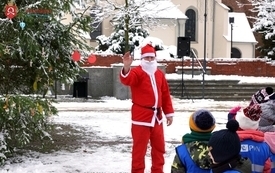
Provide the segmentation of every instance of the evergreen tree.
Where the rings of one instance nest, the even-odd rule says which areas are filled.
[[[101,36],[97,37],[98,45],[96,48],[97,51],[104,51],[109,50],[114,53],[119,54],[124,54],[125,50],[126,50],[125,47],[126,41],[125,36],[124,29],[123,25],[119,24],[117,25],[116,25],[114,30],[115,30],[109,37]],[[129,38],[129,45],[131,52],[135,47],[139,47],[144,38],[145,38],[150,35],[149,34],[148,31],[139,26],[134,27],[130,28],[129,29],[129,34],[128,32]]]
[[[79,35],[84,32],[90,32],[90,26],[91,20],[88,14],[74,12],[72,0],[64,0],[60,1],[52,0],[16,0],[16,4],[14,1],[0,1],[0,9],[4,9],[4,13],[0,13],[0,76],[0,153],[0,162],[3,163],[15,147],[21,147],[33,140],[42,140],[46,138],[50,139],[48,132],[49,128],[48,117],[57,114],[57,109],[52,105],[53,99],[43,97],[48,90],[53,87],[54,81],[58,81],[65,82],[76,79],[77,75],[82,72],[79,62],[72,61],[72,52],[78,50],[84,57],[90,49],[83,38]],[[63,24],[64,13],[73,15],[73,22],[69,24]],[[11,7],[17,11],[12,11]]]
[[[134,48],[130,46],[135,40],[130,41],[131,37],[135,39],[135,35],[131,35],[131,30],[143,30],[140,28],[145,28],[152,29],[161,26],[165,26],[165,24],[161,23],[158,14],[162,13],[165,11],[170,10],[177,7],[172,3],[168,3],[172,1],[170,0],[124,0],[120,2],[106,0],[96,1],[96,6],[90,10],[91,15],[93,16],[96,22],[102,21],[105,19],[112,19],[111,21],[115,28],[115,32],[108,38],[114,38],[114,43],[108,43],[109,39],[103,35],[98,37],[99,44],[99,50],[109,49],[108,45],[115,44],[114,46],[119,47],[114,49],[113,50],[124,53]],[[122,33],[125,35],[121,38]],[[119,49],[120,44],[123,46]],[[121,42],[122,39],[126,41]],[[148,32],[146,31],[140,31],[143,32]]]
[[[263,43],[263,45],[258,47],[257,46],[258,51],[259,49],[262,56],[263,57],[267,57],[273,60],[275,60],[275,36],[271,36],[271,38],[267,39],[266,40],[266,36],[264,33],[262,37]]]
[[[256,21],[253,23],[253,31],[262,34],[263,45],[256,48],[261,52],[261,56],[270,58],[274,60],[275,58],[274,37],[275,39],[275,26],[274,24],[275,20],[274,16],[275,10],[275,5],[273,1],[259,0],[254,1],[250,0],[252,3],[253,7],[252,12],[256,12],[257,16],[254,18],[252,18]]]

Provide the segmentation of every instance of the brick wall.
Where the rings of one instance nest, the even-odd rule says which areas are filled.
[[[207,67],[211,67],[211,74],[214,75],[231,75],[252,76],[258,76],[275,77],[275,65],[273,65],[269,62],[262,59],[214,59],[212,60],[208,60],[207,63]],[[110,67],[112,63],[113,64],[118,63],[122,63],[122,59],[121,56],[115,55],[117,56],[102,56],[96,55],[97,59],[95,63],[91,64],[87,63],[82,66],[103,66]],[[185,67],[191,67],[193,62],[189,59],[184,60],[184,62],[181,61],[181,59],[176,59],[173,61],[171,60],[167,61],[169,60],[158,61],[159,63],[166,64],[166,73],[175,73],[175,67],[179,66],[183,63]],[[194,66],[197,67],[199,66],[198,63],[194,63]],[[203,64],[203,60],[200,60],[201,64]]]

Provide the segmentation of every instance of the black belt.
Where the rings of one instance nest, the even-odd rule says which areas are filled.
[[[162,107],[155,108],[157,107],[150,107],[144,106],[134,103],[135,105],[145,108],[153,110],[155,110],[159,111],[161,108]]]
[[[152,110],[156,110],[158,111],[162,108],[158,107],[159,108],[154,107],[144,107]]]
[[[154,111],[157,110],[157,115],[160,115],[161,113],[161,107],[156,107],[158,108],[154,107],[150,107],[144,106],[134,103],[135,105],[145,108],[150,109]]]

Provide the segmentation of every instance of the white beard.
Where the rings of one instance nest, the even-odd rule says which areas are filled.
[[[147,61],[143,59],[141,61],[141,66],[144,71],[148,74],[151,75],[155,73],[157,69],[157,61],[155,60],[151,61]]]

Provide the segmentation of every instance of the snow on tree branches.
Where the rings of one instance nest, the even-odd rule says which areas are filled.
[[[149,29],[153,29],[156,27],[165,26],[165,24],[160,22],[160,18],[165,18],[169,17],[169,10],[172,10],[177,7],[169,0],[126,0],[116,1],[106,0],[102,0],[97,2],[90,12],[93,17],[95,22],[99,22],[108,19],[112,24],[115,28],[115,32],[117,32],[112,34],[114,35],[121,34],[123,29],[124,37],[125,41],[123,42],[124,48],[119,47],[121,52],[127,51],[131,49],[130,30],[134,29],[139,30],[140,28]],[[102,36],[98,38],[102,41]],[[117,31],[116,28],[121,28]],[[118,46],[114,45],[115,47],[119,48]]]
[[[51,139],[47,131],[50,130],[50,126],[48,117],[57,114],[57,109],[52,104],[53,100],[44,96],[49,89],[57,90],[54,86],[54,81],[65,82],[76,79],[79,73],[84,72],[78,63],[72,61],[72,51],[79,50],[83,55],[91,50],[90,46],[86,44],[86,40],[79,35],[84,32],[90,32],[91,17],[83,13],[79,13],[73,10],[73,0],[16,0],[8,3],[5,1],[0,1],[0,9],[4,9],[7,4],[15,7],[15,2],[18,9],[17,15],[9,16],[4,13],[0,13],[0,74],[1,72],[0,82],[0,164],[3,164],[10,155],[17,148],[23,147],[33,141],[39,142],[45,139]],[[73,15],[73,22],[66,24],[63,23],[65,13]],[[22,22],[24,22],[24,27],[21,26]]]

